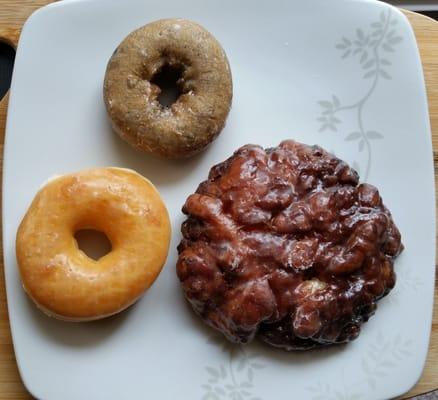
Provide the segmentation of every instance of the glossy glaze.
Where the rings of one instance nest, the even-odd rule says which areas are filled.
[[[360,327],[374,312],[377,300],[387,294],[395,284],[393,260],[402,250],[400,235],[376,188],[368,184],[358,184],[358,174],[345,163],[317,146],[308,146],[292,141],[284,141],[276,148],[265,150],[259,146],[248,145],[238,149],[232,157],[211,169],[209,176],[187,200],[182,210],[189,217],[182,225],[183,240],[180,245],[177,271],[187,298],[197,313],[210,325],[224,333],[227,338],[235,342],[246,343],[258,335],[269,344],[287,349],[306,349],[319,345],[346,342],[359,336]]]
[[[17,260],[24,289],[40,308],[48,314],[58,318],[73,321],[99,319],[118,312],[135,302],[156,279],[166,259],[170,240],[170,224],[167,211],[155,187],[147,180],[132,170],[116,168],[97,168],[67,175],[50,180],[36,195],[17,232],[16,245]],[[93,229],[101,231],[109,238],[113,249],[99,260],[93,260],[79,249],[73,234],[82,229]]]

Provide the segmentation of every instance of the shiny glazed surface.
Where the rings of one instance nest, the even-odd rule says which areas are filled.
[[[24,289],[40,308],[49,315],[62,319],[75,321],[97,319],[119,312],[137,300],[154,281],[160,272],[167,256],[170,238],[170,224],[168,214],[157,190],[148,180],[131,170],[116,168],[98,168],[62,176],[50,181],[36,195],[18,229],[16,241],[16,254]],[[112,250],[98,260],[93,260],[79,249],[73,234],[82,229],[94,229],[105,233],[111,242]]]
[[[346,342],[356,338],[360,332],[360,326],[375,312],[377,300],[386,295],[395,286],[394,259],[403,249],[399,232],[375,187],[368,184],[358,184],[359,176],[347,164],[317,146],[309,146],[289,140],[281,143],[278,147],[265,150],[259,146],[247,145],[237,150],[232,157],[211,169],[208,177],[186,201],[183,211],[188,217],[182,226],[183,239],[180,244],[177,271],[186,297],[196,312],[211,326],[220,331],[231,341],[241,343],[251,341],[256,335],[269,344],[289,350]]]

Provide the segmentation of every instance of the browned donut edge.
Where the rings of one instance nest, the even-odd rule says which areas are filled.
[[[109,60],[105,74],[103,93],[105,105],[114,130],[126,141],[137,150],[167,158],[186,158],[200,152],[212,142],[222,130],[231,107],[232,97],[232,78],[227,56],[219,43],[211,34],[198,24],[184,19],[165,19],[150,23],[130,33],[120,44]],[[182,93],[176,102],[167,108],[161,106],[157,98],[161,89],[152,83],[153,76],[165,65],[180,64],[184,70],[179,83]]]

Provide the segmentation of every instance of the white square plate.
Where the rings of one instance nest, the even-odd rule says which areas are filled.
[[[235,399],[387,399],[407,391],[420,376],[427,352],[433,299],[435,250],[435,204],[430,130],[423,74],[414,35],[406,18],[395,8],[373,1],[292,1],[118,0],[81,0],[56,3],[38,11],[25,23],[17,53],[8,114],[3,186],[3,240],[8,303],[15,349],[21,375],[29,391],[39,399]],[[256,343],[246,347],[219,346],[217,340],[208,340],[212,331],[196,319],[184,300],[175,274],[176,246],[180,239],[181,205],[214,164],[228,157],[239,146],[249,142],[272,146],[287,138],[323,146],[357,167],[363,179],[378,186],[402,233],[406,249],[396,262],[398,281],[395,290],[379,303],[377,314],[364,326],[359,339],[346,346],[304,353],[285,353]],[[75,324],[50,319],[36,309],[21,289],[14,252],[15,231],[26,209],[41,183],[51,176],[95,166],[109,165],[132,168],[150,178],[162,193],[172,217],[173,235],[168,261],[158,280],[136,306],[116,317],[99,322]],[[102,82],[107,61],[118,43],[132,30],[148,22],[171,15],[196,20],[216,36],[229,56],[234,82],[234,103],[225,129],[213,145],[200,156],[181,162],[159,161],[135,152],[111,131],[102,100]]]

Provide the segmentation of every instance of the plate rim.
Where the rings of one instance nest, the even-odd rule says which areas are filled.
[[[421,56],[413,28],[405,14],[397,7],[380,1],[370,0],[353,0],[354,2],[366,4],[370,7],[390,9],[400,17],[409,27],[410,34],[414,37],[414,41],[416,48],[417,58],[420,62],[423,95],[425,102],[425,108],[427,120],[427,128],[429,135],[427,135],[428,146],[431,151],[430,157],[432,172],[432,178],[434,178],[433,149],[429,107],[427,93],[427,89],[422,62]],[[56,12],[57,8],[67,8],[81,4],[84,6],[88,3],[105,3],[105,0],[64,0],[64,1],[50,3],[34,11],[27,19],[23,25],[16,51],[18,55],[22,46],[22,42],[27,39],[27,32],[30,26],[38,22],[40,18],[44,18],[48,12]],[[3,235],[2,240],[3,248],[5,248],[5,225],[6,209],[5,205],[8,191],[5,184],[5,176],[9,175],[8,160],[10,151],[7,151],[8,147],[7,143],[11,124],[10,118],[7,118],[5,127],[4,142],[2,181],[2,229]],[[403,381],[400,386],[404,390],[398,390],[397,396],[407,393],[419,380],[423,374],[430,345],[430,341],[434,307],[434,299],[435,289],[431,294],[431,302],[430,315],[428,323],[428,328],[427,349],[422,361],[422,367],[417,370],[415,375],[412,372],[412,379]],[[13,329],[13,318],[9,317],[9,323],[15,357],[19,374],[24,386],[34,397],[42,399],[38,394],[36,389],[32,387],[31,381],[28,377],[23,369],[23,365],[21,358],[16,350],[15,329]],[[11,315],[12,309],[11,302],[7,301],[12,297],[9,293],[10,289],[7,283],[8,268],[6,266],[5,256],[3,251],[4,274],[5,280],[5,290],[7,303],[8,315]],[[436,195],[434,189],[432,194],[435,205],[433,211],[431,227],[435,233],[433,240],[433,256],[436,261]],[[15,69],[15,65],[11,83],[9,103],[7,113],[7,117],[9,114],[11,99],[14,99],[14,89],[16,80]],[[435,280],[436,272],[434,267],[432,279]],[[437,187],[434,179],[432,179],[433,189]],[[347,0],[334,0],[341,4]]]

